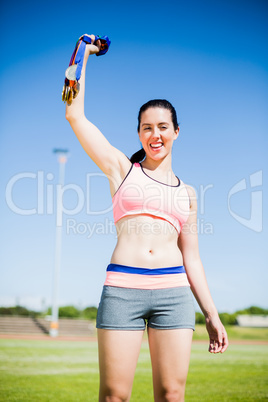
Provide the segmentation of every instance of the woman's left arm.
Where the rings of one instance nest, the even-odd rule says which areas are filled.
[[[195,191],[191,186],[186,186],[191,200],[190,207],[190,214],[186,223],[184,224],[178,239],[178,244],[183,256],[183,261],[191,288],[192,291],[206,319],[206,326],[209,336],[209,352],[214,353],[224,352],[228,346],[228,339],[226,331],[220,320],[218,313],[209,290],[204,270],[199,254],[197,225],[197,204]]]

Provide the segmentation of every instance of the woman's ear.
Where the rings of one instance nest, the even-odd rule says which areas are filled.
[[[180,128],[178,127],[176,131],[175,129],[174,136],[174,140],[176,140],[178,138],[179,134],[179,132]]]

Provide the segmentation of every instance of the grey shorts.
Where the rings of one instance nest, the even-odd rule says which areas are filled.
[[[145,289],[137,289],[109,286],[104,286],[103,289],[100,302],[98,309],[96,327],[101,329],[122,330],[144,330],[146,326],[158,329],[167,329],[186,328],[195,329],[195,314],[193,297],[189,286],[181,287],[149,290]]]

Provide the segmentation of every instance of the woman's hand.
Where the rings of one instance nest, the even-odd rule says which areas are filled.
[[[225,329],[223,325],[220,320],[219,315],[208,318],[206,318],[206,328],[208,332],[209,336],[209,347],[208,351],[211,353],[223,353],[227,348],[229,343],[228,342],[228,337]]]
[[[92,42],[91,44],[87,44],[86,46],[86,50],[87,56],[89,55],[98,53],[100,49],[101,45],[101,41],[99,40],[97,40],[96,44],[92,44],[95,42],[95,36],[93,35],[87,35],[91,38]]]

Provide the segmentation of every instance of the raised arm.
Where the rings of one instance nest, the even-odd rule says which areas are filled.
[[[99,47],[92,44],[87,44],[85,52],[81,76],[79,82],[80,86],[80,90],[76,98],[72,101],[71,105],[66,104],[66,118],[69,122],[79,141],[86,152],[89,156],[108,177],[120,182],[120,178],[124,177],[125,173],[129,168],[131,164],[127,157],[120,151],[111,145],[98,128],[85,117],[84,108],[85,85],[86,67],[89,55],[93,55],[99,51]],[[93,43],[95,39],[94,35],[90,35]]]
[[[228,339],[226,331],[220,320],[217,310],[211,296],[208,286],[204,270],[199,253],[197,227],[197,204],[195,191],[191,186],[186,186],[191,200],[190,215],[187,221],[183,227],[178,240],[178,245],[183,255],[183,260],[189,282],[193,293],[206,319],[206,326],[209,336],[209,352],[213,353],[224,352],[228,346]]]

